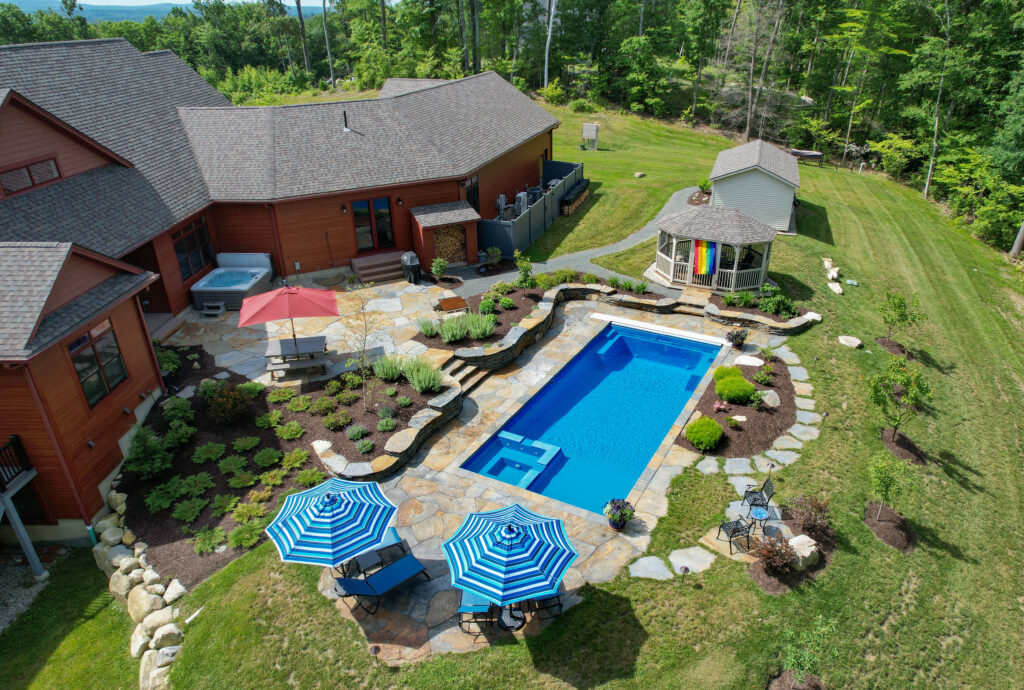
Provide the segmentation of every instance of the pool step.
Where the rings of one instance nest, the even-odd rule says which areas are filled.
[[[213,301],[209,302],[204,302],[200,313],[201,316],[218,318],[226,313],[226,306],[224,301]]]

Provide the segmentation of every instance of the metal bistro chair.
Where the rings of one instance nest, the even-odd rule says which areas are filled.
[[[352,577],[369,575],[370,571],[386,567],[382,556],[389,549],[398,548],[403,556],[409,553],[408,546],[399,536],[394,527],[389,527],[385,533],[384,539],[378,547],[357,555],[339,568],[334,570],[342,577]]]
[[[735,520],[721,523],[715,539],[720,539],[722,532],[725,532],[728,538],[730,555],[733,555],[733,538],[740,536],[746,536],[747,545],[748,551],[750,547],[750,533],[754,523],[752,522],[748,523],[741,518]]]
[[[774,484],[769,476],[761,486],[756,488],[756,485],[748,485],[744,492],[744,498],[740,505],[746,504],[752,507],[758,506],[768,507],[770,501],[775,494]]]

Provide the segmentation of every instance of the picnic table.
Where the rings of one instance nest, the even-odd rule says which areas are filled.
[[[270,360],[267,369],[273,376],[278,372],[285,372],[317,368],[324,368],[331,363],[325,356],[326,342],[326,336],[312,336],[293,339],[282,339],[268,341],[265,352],[265,357]]]

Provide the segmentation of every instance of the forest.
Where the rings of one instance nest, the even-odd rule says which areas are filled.
[[[578,112],[617,107],[646,116],[727,130],[745,139],[758,137],[792,147],[822,151],[833,164],[876,168],[941,203],[979,239],[1005,251],[1012,245],[1024,218],[1024,8],[1016,0],[331,0],[289,16],[278,0],[226,4],[221,0],[197,0],[189,11],[176,8],[160,20],[86,23],[74,0],[63,0],[63,11],[23,12],[12,4],[0,4],[0,44],[122,36],[142,50],[171,49],[237,103],[272,103],[282,94],[334,88],[377,90],[388,77],[455,78],[493,69],[521,89]]]

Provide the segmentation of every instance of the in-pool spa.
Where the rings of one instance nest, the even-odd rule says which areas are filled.
[[[610,323],[540,391],[534,396],[463,464],[462,468],[598,513],[610,498],[626,498],[721,349],[720,345]]]

